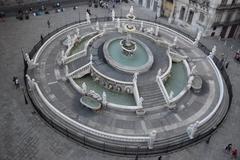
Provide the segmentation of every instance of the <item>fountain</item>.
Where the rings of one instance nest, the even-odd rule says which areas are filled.
[[[131,40],[131,35],[129,34],[128,33],[126,39],[120,41],[120,44],[123,50],[123,52],[121,52],[127,56],[132,56],[136,50],[137,49],[136,44],[137,43]]]
[[[201,59],[201,64],[194,61],[188,61],[188,56],[205,57],[203,52],[183,35],[161,25],[142,21],[135,20],[134,11],[132,5],[125,19],[116,18],[114,9],[111,14],[113,22],[98,22],[91,24],[90,15],[86,12],[86,22],[69,26],[69,30],[62,30],[57,33],[58,38],[50,38],[48,43],[44,43],[42,48],[30,59],[26,54],[25,59],[29,64],[26,78],[28,87],[32,93],[33,99],[40,111],[48,111],[42,113],[58,127],[65,127],[69,135],[81,140],[85,135],[89,135],[89,139],[102,149],[102,144],[110,144],[105,149],[112,152],[127,154],[137,153],[140,145],[142,150],[138,154],[154,154],[159,150],[160,154],[166,145],[172,148],[179,144],[189,144],[196,134],[201,136],[206,133],[210,133],[213,126],[217,126],[224,114],[225,110],[220,93],[225,93],[221,83],[221,77],[211,58],[216,54],[216,47],[214,46],[208,58]],[[190,46],[185,50],[175,49],[176,46]],[[29,65],[37,63],[42,64],[32,69]],[[194,41],[199,42],[200,32]],[[169,110],[176,112],[177,118]],[[62,52],[54,48],[63,48]],[[204,84],[204,93],[200,88]],[[57,62],[61,66],[53,65]],[[149,125],[147,129],[143,124]],[[214,117],[214,122],[209,121]],[[125,146],[124,152],[121,146]],[[141,32],[144,28],[146,32]]]
[[[125,25],[125,29],[127,33],[127,34],[126,38],[120,41],[120,44],[122,48],[123,52],[126,56],[131,56],[135,53],[136,49],[136,42],[133,41],[131,37],[130,32],[132,32],[136,30],[135,26],[128,23],[126,24]],[[132,5],[128,14],[127,13],[127,17],[129,20],[133,20],[133,16],[135,20],[135,16],[133,14],[133,7]]]
[[[126,36],[111,39],[104,44],[104,55],[108,63],[118,69],[122,71],[131,73],[138,72],[144,72],[148,70],[152,65],[153,61],[153,57],[151,52],[149,48],[143,43],[136,38],[132,37],[132,35],[136,29],[136,28],[131,22],[135,17],[133,14],[133,7],[131,7],[129,12],[127,15],[129,22],[128,22],[124,24],[124,28],[126,33]],[[119,30],[120,26],[120,20],[118,17],[117,22],[117,27]]]

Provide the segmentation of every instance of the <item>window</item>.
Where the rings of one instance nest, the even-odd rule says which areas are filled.
[[[199,20],[200,22],[204,22],[205,17],[203,13],[201,12],[200,11]]]
[[[179,19],[182,20],[184,19],[185,9],[185,7],[181,7]]]
[[[191,24],[192,23],[193,15],[194,17],[194,12],[191,10],[190,10],[187,21],[187,23]]]
[[[227,4],[227,0],[222,0],[221,5],[226,5]]]

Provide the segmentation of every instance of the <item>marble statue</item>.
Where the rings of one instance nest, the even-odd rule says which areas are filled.
[[[115,21],[115,12],[113,8],[112,11],[112,21]]]
[[[87,92],[87,86],[85,82],[82,83],[82,88],[83,94],[86,94]]]
[[[187,127],[187,131],[186,129],[188,135],[190,139],[193,139],[194,137],[195,132],[196,132],[198,127],[199,127],[200,124],[199,121],[194,122],[196,123],[190,125],[190,126]]]
[[[90,16],[88,12],[86,12],[86,20],[88,24],[91,24]]]

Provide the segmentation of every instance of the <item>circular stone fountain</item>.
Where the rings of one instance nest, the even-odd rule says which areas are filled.
[[[41,47],[35,55],[27,57],[27,63],[32,65],[27,71],[26,80],[31,91],[29,95],[43,117],[53,126],[70,137],[91,147],[113,153],[133,155],[140,154],[144,155],[159,154],[177,149],[200,140],[213,131],[222,121],[227,112],[229,98],[220,73],[211,58],[207,56],[188,38],[175,31],[157,24],[135,21],[132,7],[127,19],[118,19],[117,29],[115,22],[99,22],[99,26],[108,23],[107,27],[112,31],[98,28],[94,32],[90,23],[82,23],[69,26],[55,34]],[[139,26],[144,23],[144,29],[158,27],[158,32],[164,34],[156,40],[156,35],[142,33]],[[137,29],[133,32],[127,31],[132,37],[126,37],[125,33],[119,32],[120,23],[133,25]],[[80,47],[73,35],[76,34],[76,27],[81,30],[80,37],[89,36],[86,41],[82,38],[79,42],[85,47]],[[182,47],[168,47],[177,34],[179,41],[175,44]],[[76,53],[70,54],[74,46],[80,48]],[[72,43],[61,44],[62,40],[67,38],[66,42]],[[205,57],[200,62],[198,57]],[[62,63],[56,63],[60,59]],[[191,57],[193,61],[188,61]]]
[[[145,72],[150,69],[153,63],[153,56],[150,49],[143,43],[135,38],[131,38],[131,40],[127,40],[130,42],[126,42],[130,44],[125,44],[125,41],[127,41],[124,37],[116,37],[118,38],[113,38],[104,43],[103,50],[104,56],[107,62],[111,65],[119,70],[130,73],[140,72],[139,73]]]

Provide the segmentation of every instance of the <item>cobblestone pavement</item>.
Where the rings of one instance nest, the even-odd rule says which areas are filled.
[[[15,88],[12,81],[12,76],[18,76],[22,85],[23,83],[23,64],[21,52],[21,48],[26,52],[30,51],[34,44],[40,40],[40,34],[44,35],[65,24],[70,23],[79,19],[79,12],[82,20],[85,15],[86,6],[82,6],[74,11],[70,8],[61,13],[53,13],[38,17],[30,17],[30,20],[18,21],[13,17],[7,18],[5,22],[0,22],[0,71],[1,75],[0,82],[0,131],[0,160],[28,160],[32,159],[37,160],[43,160],[47,159],[56,160],[63,160],[67,159],[76,160],[91,160],[96,159],[103,160],[130,160],[136,158],[120,157],[103,153],[86,148],[64,136],[48,125],[35,111],[30,102],[26,106],[23,95],[23,90]],[[221,160],[230,159],[230,155],[224,152],[224,147],[229,143],[233,143],[233,145],[240,149],[240,121],[239,117],[240,111],[239,104],[240,86],[238,85],[240,78],[240,64],[233,60],[234,53],[240,46],[240,41],[232,40],[228,40],[225,46],[225,41],[214,38],[203,38],[202,40],[210,49],[215,44],[217,48],[218,57],[221,53],[225,53],[226,60],[230,62],[227,70],[230,76],[232,82],[234,95],[232,105],[229,113],[223,124],[211,138],[209,144],[202,142],[198,144],[170,154],[163,155],[163,160]],[[135,7],[137,17],[148,19],[153,19],[156,15],[146,9]],[[130,5],[116,6],[116,15],[124,15],[128,10]],[[100,8],[95,9],[91,8],[93,15],[107,15],[108,11]],[[159,157],[139,157],[139,159],[144,159],[155,160]],[[47,28],[47,22],[50,18],[51,28]]]

